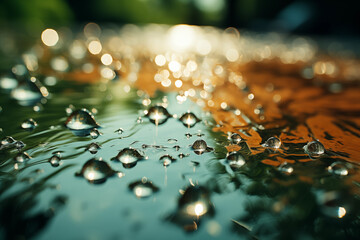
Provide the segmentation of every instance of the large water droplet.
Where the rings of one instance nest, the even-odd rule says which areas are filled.
[[[325,149],[323,145],[318,141],[313,141],[308,143],[303,147],[304,149],[304,151],[312,157],[316,157],[321,155],[325,153]]]
[[[334,162],[327,168],[330,173],[341,176],[346,176],[350,173],[349,172],[348,168],[346,164],[342,162]]]
[[[150,121],[151,122],[157,125],[159,125],[165,123],[171,115],[168,113],[167,109],[162,106],[152,106],[147,112],[146,117],[148,117]]]
[[[124,131],[124,129],[120,128],[116,130],[113,132],[120,134],[122,134]]]
[[[33,130],[38,125],[36,121],[31,118],[27,120],[26,120],[21,124],[21,128],[25,129],[26,130]]]
[[[146,198],[152,196],[153,194],[159,190],[160,189],[156,186],[150,181],[147,178],[143,177],[140,181],[136,181],[130,184],[129,185],[129,189],[134,193],[136,197],[141,198]]]
[[[66,127],[72,130],[80,131],[89,130],[99,127],[99,124],[96,122],[94,117],[91,112],[86,109],[82,108],[84,109],[77,110],[72,112],[72,113],[67,119],[65,123]]]
[[[109,165],[109,164],[104,161],[95,159],[96,158],[91,158],[93,159],[88,160],[83,166],[80,172],[76,173],[76,176],[81,176],[85,178],[89,183],[95,184],[99,184],[104,183],[107,179],[109,177],[114,176],[117,172],[112,169]]]
[[[159,160],[162,162],[163,166],[167,167],[168,166],[173,162],[177,160],[171,156],[167,154],[162,156],[161,156]]]
[[[192,144],[192,148],[197,155],[200,155],[204,153],[205,152],[209,152],[213,150],[213,148],[207,146],[207,144],[204,140],[200,139],[198,140],[197,140]]]
[[[188,112],[184,114],[178,119],[183,123],[184,127],[185,126],[189,128],[190,128],[196,125],[196,123],[200,122],[201,120],[197,118],[195,114],[191,112]]]
[[[241,136],[239,134],[235,133],[234,133],[230,135],[228,139],[230,140],[232,144],[239,144],[242,140]]]
[[[134,167],[137,163],[137,161],[141,160],[144,158],[136,149],[130,148],[123,148],[114,159],[115,160],[117,160],[121,162],[125,168],[130,168]]]
[[[245,160],[245,159],[240,152],[233,151],[235,152],[231,152],[227,155],[226,159],[229,165],[233,170],[237,169],[241,167],[246,163]]]
[[[22,153],[18,153],[14,158],[15,162],[20,163],[24,163],[31,159],[31,157],[28,153],[24,152],[20,152]]]
[[[96,154],[101,147],[98,143],[92,143],[85,149],[88,151],[92,154]]]
[[[281,147],[281,143],[280,139],[279,139],[276,137],[270,137],[262,146],[264,147],[278,149]]]

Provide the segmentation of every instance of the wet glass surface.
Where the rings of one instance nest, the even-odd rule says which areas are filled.
[[[0,233],[2,238],[67,239],[145,239],[150,237],[160,239],[291,239],[335,239],[356,237],[360,235],[358,152],[359,130],[357,110],[331,106],[322,100],[339,96],[327,90],[328,84],[319,87],[304,82],[307,78],[265,70],[259,73],[257,63],[243,70],[244,77],[256,76],[243,87],[238,70],[222,67],[227,63],[222,62],[211,67],[217,80],[226,79],[233,85],[219,84],[218,88],[203,92],[192,88],[186,91],[167,89],[164,81],[153,91],[145,81],[147,72],[151,72],[144,63],[138,73],[139,83],[130,86],[132,72],[122,79],[116,79],[115,71],[104,68],[106,76],[111,75],[111,80],[89,83],[51,79],[42,72],[38,80],[31,80],[25,88],[21,87],[16,92],[25,90],[26,99],[14,97],[4,86],[0,97],[0,181]],[[308,96],[289,96],[288,88],[306,88]],[[160,68],[149,79],[153,81],[169,73]],[[174,60],[167,65],[170,71],[177,72],[180,63]],[[294,84],[284,84],[273,77],[293,78]],[[352,96],[351,84],[343,85],[351,101],[358,98]],[[188,60],[189,71],[196,71],[195,60]],[[152,56],[150,60],[161,63],[163,55]],[[57,72],[68,71],[55,62]],[[230,51],[227,56],[230,63],[235,55]],[[271,93],[272,101],[267,103],[265,95]],[[263,83],[271,75],[272,85]],[[279,93],[285,101],[278,104]],[[342,112],[342,116],[335,121],[334,116]],[[126,66],[137,68],[134,62]],[[220,75],[227,70],[226,77]],[[47,83],[45,88],[40,82]]]

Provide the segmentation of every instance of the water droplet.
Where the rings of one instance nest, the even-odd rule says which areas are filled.
[[[159,188],[156,186],[150,181],[146,178],[144,176],[141,180],[133,182],[134,183],[129,184],[129,189],[134,193],[136,197],[141,198],[146,198],[152,196],[155,192],[159,191]]]
[[[0,150],[5,149],[11,148],[15,146],[16,144],[16,140],[10,136],[7,136],[1,140],[0,145]]]
[[[89,183],[95,184],[99,184],[103,183],[108,179],[106,178],[114,176],[117,172],[112,169],[107,162],[93,158],[89,160],[83,165],[83,166],[80,172],[76,173],[76,176],[80,176],[85,178]]]
[[[189,128],[190,128],[196,125],[196,123],[200,122],[201,120],[197,118],[195,114],[191,112],[188,112],[184,114],[178,119],[183,123],[184,127],[185,126]]]
[[[98,143],[92,143],[85,149],[88,151],[92,154],[96,154],[101,147]]]
[[[148,117],[150,121],[151,122],[157,125],[160,125],[166,122],[171,115],[168,113],[167,109],[162,106],[152,106],[147,112],[146,117]]]
[[[208,147],[206,142],[204,140],[198,139],[200,140],[196,140],[192,145],[192,148],[197,155],[200,155],[204,153],[205,152],[209,152],[213,150],[212,148]]]
[[[51,165],[53,167],[57,167],[61,165],[61,158],[59,154],[54,154],[48,161]]]
[[[100,126],[99,125],[95,120],[94,117],[91,112],[86,109],[80,109],[82,110],[77,110],[71,113],[71,114],[67,119],[65,123],[66,127],[72,130],[89,130]]]
[[[227,155],[226,160],[229,165],[233,170],[241,167],[246,163],[245,160],[245,159],[240,152],[234,151],[235,152],[231,152]]]
[[[184,214],[188,215],[192,217],[200,217],[204,215],[213,211],[213,207],[210,201],[210,194],[208,190],[204,187],[200,186],[189,186],[184,192],[184,193],[179,200],[178,204],[179,210],[182,214]]]
[[[307,143],[303,148],[305,152],[306,153],[310,155],[312,157],[316,157],[321,155],[325,153],[325,149],[323,145],[323,144],[318,141],[314,141]]]
[[[34,113],[35,112],[41,112],[44,108],[42,104],[41,103],[37,103],[37,104],[33,106]]]
[[[162,162],[163,166],[167,167],[168,166],[173,162],[177,160],[171,156],[167,154],[162,156],[161,156],[159,160]]]
[[[189,154],[180,153],[178,156],[181,160],[183,158],[189,156]]]
[[[136,122],[140,124],[143,123],[143,119],[140,117],[138,117],[136,121]]]
[[[26,120],[21,124],[21,128],[25,129],[26,130],[33,130],[38,125],[36,121],[31,118],[27,120]]]
[[[17,100],[20,105],[25,106],[31,106],[37,103],[43,98],[48,96],[49,95],[48,91],[35,77],[31,77],[30,80],[28,80],[24,83],[21,84],[15,88],[11,91],[11,97],[16,100]]]
[[[22,153],[18,153],[14,158],[15,162],[20,163],[24,163],[31,159],[31,157],[28,153],[24,152],[20,152]]]
[[[173,144],[177,142],[177,139],[171,138],[167,140],[168,143]]]
[[[286,162],[283,163],[278,166],[278,170],[282,173],[287,175],[291,175],[293,173],[294,169],[292,165]]]
[[[75,108],[71,103],[65,110],[65,111],[68,116],[72,114],[75,110]]]
[[[130,148],[125,148],[121,150],[113,160],[117,160],[121,162],[125,168],[130,168],[134,167],[137,163],[137,161],[141,160],[144,158],[136,149]]]
[[[98,138],[101,134],[102,136],[102,133],[97,130],[99,129],[95,128],[90,131],[90,136],[94,139]]]
[[[279,139],[276,137],[271,137],[263,144],[261,145],[264,147],[278,149],[281,147],[281,143],[280,139]]]
[[[185,135],[188,139],[193,136],[191,135],[193,134],[188,133],[186,133]]]
[[[124,131],[124,129],[120,128],[116,130],[113,132],[120,134],[122,134]]]
[[[349,172],[348,168],[346,164],[342,162],[334,162],[327,168],[330,173],[341,176],[346,176],[350,173]]]
[[[21,141],[17,141],[15,144],[15,147],[19,150],[23,148],[24,146],[25,148],[25,144]],[[1,150],[1,145],[0,148]]]
[[[238,133],[234,133],[230,135],[228,139],[230,140],[232,144],[238,144],[243,140],[239,134]]]

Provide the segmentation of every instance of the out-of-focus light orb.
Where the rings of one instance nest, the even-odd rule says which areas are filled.
[[[167,38],[169,46],[170,48],[171,46],[172,50],[182,52],[180,51],[190,50],[190,49],[193,45],[194,44],[197,37],[197,33],[195,29],[195,27],[188,25],[178,25],[171,27],[168,32],[168,38]]]
[[[112,56],[111,55],[106,53],[107,54],[103,54],[101,57],[101,62],[105,65],[107,66],[112,64],[113,60]]]
[[[343,218],[346,214],[346,209],[343,207],[339,207],[338,210],[338,218]]]
[[[178,88],[182,87],[183,84],[181,80],[176,80],[175,82],[175,86]]]
[[[166,59],[164,55],[158,55],[155,57],[155,61],[156,65],[160,66],[164,66],[166,63]]]
[[[70,54],[73,58],[78,59],[83,59],[85,57],[86,53],[86,49],[84,45],[83,45],[81,41],[77,40],[75,40],[71,45],[69,49]]]
[[[226,52],[226,57],[229,62],[234,62],[238,60],[239,58],[239,54],[237,50],[232,48],[230,50],[229,48]]]
[[[208,40],[202,39],[204,40],[201,40],[197,43],[196,50],[199,54],[203,55],[207,55],[211,52],[212,48],[212,47],[210,43]]]
[[[181,64],[179,62],[175,61],[171,61],[168,65],[170,71],[175,72],[176,72],[180,71],[181,67]]]
[[[95,23],[89,22],[91,23],[86,24],[84,28],[84,34],[87,38],[94,37],[99,37],[101,34],[101,29],[99,25]]]
[[[107,67],[103,67],[105,68],[102,68],[100,72],[102,77],[106,79],[110,79],[110,80],[114,78],[116,74],[115,73],[113,70]]]
[[[102,47],[101,43],[97,40],[94,40],[90,42],[88,46],[88,49],[91,54],[96,55],[100,53],[102,49]]]
[[[41,37],[41,39],[43,43],[47,46],[52,47],[50,46],[54,46],[58,43],[59,39],[59,36],[57,32],[53,29],[46,29],[42,32]]]

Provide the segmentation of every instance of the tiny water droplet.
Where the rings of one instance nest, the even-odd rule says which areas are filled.
[[[341,176],[346,176],[350,173],[349,172],[348,168],[345,163],[339,162],[334,162],[327,168],[330,173]]]
[[[177,139],[171,138],[167,140],[168,143],[173,144],[177,142]]]
[[[134,193],[137,198],[146,198],[152,196],[155,192],[159,191],[159,188],[146,178],[142,178],[141,180],[136,181],[129,184],[129,189]]]
[[[305,152],[306,153],[313,157],[319,156],[325,153],[325,149],[323,145],[323,144],[318,141],[314,141],[307,143],[303,148]]]
[[[245,160],[245,159],[240,152],[234,151],[235,152],[231,152],[227,155],[226,160],[229,165],[231,168],[232,169],[237,169],[241,167],[246,163]]]
[[[87,130],[99,127],[99,125],[95,120],[91,112],[84,108],[83,109],[77,110],[71,113],[71,114],[67,119],[65,124],[69,129],[74,130]]]
[[[123,128],[120,128],[114,131],[116,133],[121,134],[125,131],[124,130]]]
[[[282,173],[287,175],[291,175],[293,173],[294,169],[292,165],[286,162],[285,162],[281,164],[280,164],[277,169]]]
[[[271,137],[263,144],[261,145],[264,147],[278,149],[281,147],[281,143],[280,139],[279,139],[276,137]]]
[[[195,114],[191,112],[186,112],[188,113],[184,113],[179,119],[183,124],[185,126],[189,128],[190,128],[196,125],[196,123],[200,122],[201,120],[197,118]]]
[[[99,130],[96,128],[92,129],[90,132],[90,136],[94,139],[98,138],[101,134],[102,135],[101,131],[100,133]]]
[[[173,147],[176,151],[180,151],[179,150],[181,147],[178,145],[176,145]]]
[[[13,137],[9,136],[7,136],[1,140],[0,145],[0,150],[5,149],[11,148],[15,146],[17,142],[16,141]]]
[[[232,144],[239,144],[243,139],[241,137],[238,133],[232,133],[229,137],[228,139],[230,140]]]
[[[137,163],[137,161],[141,160],[144,158],[136,149],[130,148],[125,148],[121,150],[114,159],[115,160],[120,161],[125,168],[130,168],[134,167]]]
[[[22,153],[18,153],[14,158],[15,162],[20,163],[24,163],[31,159],[31,157],[28,153],[24,152],[20,152]]]
[[[95,184],[99,184],[103,183],[108,179],[106,178],[114,176],[117,172],[112,169],[107,162],[93,158],[89,160],[83,165],[83,166],[80,172],[76,173],[76,176],[80,176],[84,178],[90,183]]]
[[[85,149],[88,151],[92,154],[96,154],[101,147],[98,143],[92,143]]]
[[[193,136],[191,135],[193,134],[188,133],[186,133],[185,135],[188,139]]]
[[[168,113],[167,109],[162,106],[158,105],[160,106],[154,106],[149,109],[148,110],[146,116],[150,121],[156,125],[160,125],[166,122],[171,115]]]
[[[182,159],[185,157],[189,156],[189,154],[180,153],[178,156],[181,160]]]
[[[25,147],[25,145],[22,141],[18,141],[15,143],[15,147],[19,150]],[[0,148],[1,150],[1,146]]]
[[[168,166],[173,162],[177,160],[171,156],[167,154],[162,156],[161,156],[159,160],[162,162],[163,166],[167,167]]]
[[[38,125],[36,121],[31,118],[27,120],[26,120],[21,124],[21,128],[27,130],[32,130],[38,126],[36,125]]]
[[[61,159],[59,155],[55,154],[53,156],[49,158],[48,162],[50,163],[52,167],[57,167],[61,165]]]
[[[138,117],[136,121],[136,122],[140,124],[144,122],[143,121],[142,117]]]
[[[206,142],[204,140],[200,139],[198,140],[197,140],[192,144],[192,148],[197,155],[200,155],[204,153],[205,152],[209,152],[213,150],[212,148],[208,147]]]

